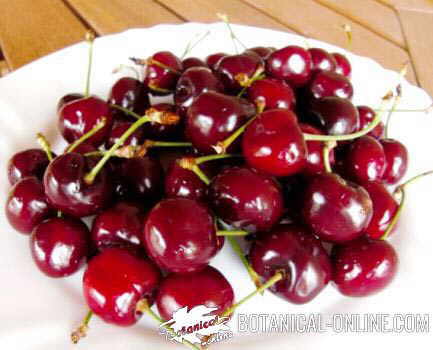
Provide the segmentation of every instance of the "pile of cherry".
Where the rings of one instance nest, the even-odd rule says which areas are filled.
[[[221,272],[208,265],[223,246],[226,238],[238,254],[255,284],[254,295],[266,289],[291,303],[299,304],[311,301],[331,282],[346,296],[367,296],[381,290],[391,282],[396,272],[398,260],[395,250],[385,239],[396,224],[402,206],[398,199],[405,185],[397,187],[397,193],[391,193],[387,186],[397,184],[406,173],[408,158],[405,146],[396,140],[384,137],[384,126],[374,109],[352,104],[351,65],[345,56],[318,48],[288,46],[281,49],[255,47],[233,55],[214,53],[203,60],[193,57],[181,60],[170,52],[158,52],[146,59],[133,59],[144,78],[123,77],[113,85],[108,100],[93,95],[69,94],[58,103],[58,128],[69,146],[58,155],[52,153],[48,141],[40,134],[41,149],[30,149],[15,154],[8,164],[8,175],[12,188],[7,200],[6,213],[10,223],[17,231],[30,236],[31,254],[38,268],[49,277],[67,277],[85,266],[82,289],[90,311],[76,338],[83,335],[92,312],[107,322],[122,326],[134,325],[144,311],[161,321],[169,320],[177,309],[199,305],[217,308],[215,314],[230,315],[236,307],[233,289]],[[173,103],[150,104],[151,95],[173,95]],[[238,239],[245,239],[248,251],[241,251]],[[81,218],[94,216],[89,229]],[[149,308],[155,304],[160,317]]]

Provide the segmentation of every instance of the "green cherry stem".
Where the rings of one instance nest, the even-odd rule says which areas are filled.
[[[119,105],[114,104],[110,104],[110,108],[111,107],[118,110],[123,112],[135,118],[136,119],[140,119],[142,116],[130,110]]]
[[[250,233],[249,232],[241,230],[218,230],[217,232],[217,236],[246,236]]]
[[[86,315],[81,324],[76,330],[71,333],[71,340],[74,344],[78,343],[80,339],[84,338],[87,334],[89,327],[88,325],[93,315],[93,311],[89,310]]]
[[[389,127],[391,118],[397,107],[401,99],[401,85],[398,85],[396,90],[397,92],[397,94],[391,107],[391,108],[388,113],[387,120],[385,124],[385,130],[384,132],[385,138],[388,138],[389,134]]]
[[[347,49],[350,50],[352,46],[353,39],[351,26],[348,24],[342,24],[341,27],[345,33],[347,41]]]
[[[90,138],[94,135],[106,125],[106,118],[102,117],[100,122],[93,128],[85,134],[71,144],[67,149],[66,153],[73,152],[77,147]]]
[[[51,162],[53,160],[53,156],[50,143],[49,142],[45,136],[41,133],[38,133],[37,136],[37,141],[46,154],[48,159]]]
[[[326,173],[332,173],[332,168],[330,162],[330,153],[334,147],[336,147],[337,144],[334,140],[334,142],[330,141],[328,141],[324,143],[323,150],[323,161]]]
[[[236,157],[241,157],[241,155],[237,154],[213,154],[215,155],[200,156],[202,157],[195,158],[195,162],[198,166],[199,165],[208,161],[223,159],[231,158]]]
[[[85,38],[89,45],[88,54],[88,64],[85,89],[84,95],[86,98],[89,97],[90,93],[90,85],[92,68],[93,56],[93,49],[95,36],[93,32],[89,31],[86,34]]]
[[[227,27],[229,31],[235,50],[236,54],[237,53],[239,52],[236,43],[237,42],[245,49],[247,49],[247,47],[238,39],[233,30],[229,21],[229,19],[227,15],[226,14],[218,13],[217,12],[217,17],[226,24]]]
[[[225,154],[228,147],[236,140],[255,119],[258,115],[255,116],[250,118],[245,124],[241,126],[234,132],[228,137],[224,140],[220,142],[213,146],[212,147],[218,155],[219,154]]]
[[[206,31],[204,34],[200,35],[195,35],[193,39],[189,41],[184,51],[180,57],[181,60],[185,58],[196,46],[208,36],[210,35],[210,31]],[[194,43],[194,39],[197,38],[197,39]]]

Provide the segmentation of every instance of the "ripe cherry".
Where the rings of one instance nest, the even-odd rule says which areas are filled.
[[[108,149],[112,147],[116,142],[128,129],[134,123],[129,121],[115,121],[104,146]],[[127,138],[123,144],[124,147],[130,145],[134,146],[141,145],[144,141],[145,136],[143,128],[138,128],[132,135]],[[76,150],[73,151],[76,152]],[[82,152],[77,152],[80,153]]]
[[[275,109],[263,112],[247,127],[243,136],[242,143],[243,154],[247,162],[251,167],[275,176],[289,176],[301,171],[306,161],[307,152],[305,142],[295,114],[291,110]]]
[[[196,57],[190,57],[183,60],[182,59],[182,64],[184,71],[190,68],[195,67],[208,67],[206,63],[202,60]]]
[[[325,50],[320,48],[310,48],[308,50],[311,56],[312,62],[312,68],[313,72],[323,71],[327,71],[334,72],[336,68],[337,64],[337,63],[333,55],[329,53]]]
[[[6,217],[13,228],[18,231],[25,234],[30,234],[35,226],[47,218],[54,214],[54,212],[50,206],[45,195],[43,186],[40,180],[34,177],[28,177],[21,180],[14,185],[10,191],[5,206]]]
[[[196,306],[203,305],[209,308],[217,308],[211,313],[217,315],[222,313],[234,303],[234,291],[227,279],[216,269],[210,266],[206,266],[203,270],[184,274],[170,274],[162,281],[156,298],[156,303],[160,316],[164,319],[169,321],[172,317],[174,312],[186,306],[190,310]]]
[[[46,169],[49,163],[48,157],[44,151],[40,149],[30,149],[16,153],[9,161],[7,168],[8,178],[11,185],[13,185],[26,177],[34,176],[41,180]]]
[[[181,71],[182,71],[182,64],[178,57],[167,51],[161,51],[152,55],[147,61],[144,73],[144,83],[150,90],[153,94],[160,95],[165,95],[170,93],[174,90]]]
[[[220,52],[219,53],[215,53],[208,56],[205,61],[208,67],[212,69],[214,71],[216,71],[218,66],[219,61],[224,57],[228,56],[228,54]]]
[[[362,130],[366,128],[373,120],[376,114],[374,110],[367,106],[357,106],[357,108],[359,116],[359,130]],[[382,138],[384,134],[384,126],[383,122],[380,122],[375,128],[368,133],[368,135],[374,137],[378,139]]]
[[[337,97],[345,99],[351,99],[353,95],[353,87],[350,81],[343,75],[330,71],[320,71],[315,74],[311,81],[308,85],[308,92],[312,97],[317,99],[325,97]]]
[[[259,47],[255,47],[247,49],[244,53],[249,54],[255,54],[265,60],[266,59],[270,56],[271,53],[275,51],[275,48],[269,47],[257,46]]]
[[[382,177],[382,181],[388,184],[396,184],[403,178],[406,173],[408,165],[408,153],[406,147],[400,142],[396,140],[392,139],[383,139],[379,141],[382,145],[385,153],[386,161],[386,165],[384,173]]]
[[[287,109],[294,109],[296,99],[293,91],[291,87],[283,82],[275,79],[265,78],[254,82],[247,90],[248,100],[260,107],[263,106],[265,110],[278,108]]]
[[[84,98],[84,95],[80,93],[72,93],[65,95],[58,101],[57,108],[57,112],[66,104],[70,102]]]
[[[310,80],[312,71],[312,58],[310,53],[302,47],[296,46],[287,46],[287,47],[274,51],[268,58],[266,61],[266,70],[269,75],[275,78],[285,80],[292,86],[297,87],[305,85]]]
[[[334,58],[336,62],[336,67],[335,72],[343,75],[347,77],[351,77],[351,72],[352,70],[351,65],[347,57],[339,53],[333,53],[332,55]]]
[[[148,214],[145,223],[143,235],[143,241],[147,252],[152,259],[163,269],[172,272],[182,273],[196,271],[204,268],[210,260],[217,252],[217,241],[216,230],[213,216],[205,205],[194,200],[183,198],[164,199],[156,205]]]
[[[89,262],[83,277],[83,288],[84,296],[90,309],[106,322],[115,324],[121,326],[129,326],[135,324],[140,318],[142,313],[137,310],[137,304],[141,299],[146,298],[149,304],[152,302],[161,277],[159,270],[155,267],[153,263],[147,259],[140,258],[130,251],[119,248],[110,248],[105,250],[95,257]]]
[[[31,236],[30,245],[33,259],[40,270],[49,277],[66,277],[78,271],[85,263],[89,254],[90,233],[86,225],[78,219],[64,217],[60,218],[51,218],[40,223],[34,230]]]
[[[94,157],[85,157],[78,153],[73,152],[61,155],[55,158],[49,165],[45,173],[44,182],[45,192],[49,202],[54,208],[72,216],[81,217],[92,215],[96,213],[103,208],[110,204],[112,192],[112,184],[104,168],[102,169],[93,183],[89,185],[84,181],[84,177],[92,168],[96,163]]]
[[[379,292],[391,283],[397,271],[398,265],[398,257],[392,245],[386,241],[371,240],[366,238],[362,238],[343,245],[339,245],[335,246],[331,255],[333,263],[333,282],[341,293],[347,296],[356,297],[368,296]]]
[[[249,254],[249,259],[253,268],[260,276],[263,280],[267,280],[280,271],[284,271],[285,277],[270,288],[270,291],[292,303],[299,304],[307,303],[317,296],[326,286],[330,280],[332,276],[331,262],[325,250],[322,246],[320,240],[316,238],[313,234],[303,227],[292,225],[280,225],[270,232],[264,237],[254,242]]]
[[[347,182],[337,175],[330,173],[315,175],[309,182],[305,190],[302,210],[305,223],[309,226],[318,237],[325,241],[341,243],[352,240],[362,235],[370,222],[373,212],[373,207],[372,202],[366,190],[355,184]]]
[[[241,167],[232,167],[224,170],[213,179],[209,188],[208,199],[216,213],[222,220],[238,229],[247,230],[248,232],[267,231],[273,227],[278,222],[282,215],[284,206],[282,193],[280,187],[272,177],[260,173],[252,169]]]

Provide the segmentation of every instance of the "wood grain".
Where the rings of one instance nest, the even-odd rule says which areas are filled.
[[[34,1],[22,0],[0,0],[1,15],[0,26],[0,43],[4,55],[11,69],[15,69],[33,60],[81,40],[85,34],[86,28],[80,21],[65,5],[61,0],[38,0]]]
[[[394,8],[401,9],[417,10],[427,12],[433,12],[433,0],[376,0],[376,1]]]
[[[406,44],[404,38],[396,12],[389,7],[374,0],[351,1],[343,0],[315,0],[318,2],[332,9],[340,14],[345,16],[369,29],[375,33],[403,48],[405,48]]]
[[[9,72],[9,68],[6,62],[7,61],[1,60],[0,61],[0,77],[4,76],[5,75]]]
[[[107,34],[122,31],[129,28],[138,27],[146,27],[156,25],[162,23],[181,23],[183,20],[153,0],[64,0],[99,34]]]

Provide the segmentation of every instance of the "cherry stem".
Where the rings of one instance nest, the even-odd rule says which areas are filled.
[[[85,38],[88,43],[89,43],[88,56],[88,64],[86,81],[85,90],[84,96],[87,98],[90,94],[90,84],[92,68],[93,54],[93,47],[95,36],[93,32],[89,31],[88,31]]]
[[[244,49],[248,49],[247,48],[237,37],[234,33],[234,32],[231,26],[227,15],[226,14],[218,13],[217,12],[217,17],[226,24],[227,27],[229,31],[235,50],[236,54],[237,53],[239,52],[236,43],[237,41]]]
[[[71,144],[67,149],[66,153],[72,152],[74,150],[80,145],[94,135],[106,125],[106,117],[102,117],[100,122],[94,127],[89,131],[82,136]]]
[[[86,337],[88,329],[89,329],[88,325],[93,315],[93,311],[89,310],[86,315],[80,326],[77,329],[71,333],[71,340],[74,344],[78,343],[80,339]]]
[[[433,111],[433,104],[428,107],[421,109],[394,109],[394,112],[414,112],[431,113],[429,112]],[[390,109],[384,111],[389,112],[392,110]],[[375,111],[377,111],[376,109]]]
[[[137,119],[140,119],[142,116],[128,109],[118,105],[114,104],[110,104],[110,107],[114,108],[123,112]]]
[[[53,160],[53,156],[50,143],[49,142],[45,136],[41,133],[38,133],[37,136],[37,141],[46,154],[48,159],[51,162]]]
[[[211,147],[214,149],[217,154],[225,154],[226,151],[229,146],[243,133],[248,126],[250,124],[254,121],[257,116],[256,114],[255,116],[250,118],[245,124],[240,127],[227,138],[226,139],[222,141],[217,143],[218,144]]]
[[[396,90],[397,92],[397,94],[392,105],[390,111],[389,109],[387,120],[385,124],[385,130],[384,135],[385,133],[385,138],[388,138],[389,132],[389,128],[391,117],[395,111],[395,110],[401,99],[401,85],[398,85]]]
[[[252,84],[256,81],[264,79],[267,76],[263,73],[264,71],[264,67],[260,66],[251,78],[246,77],[245,79],[243,75],[237,79],[236,79],[243,88],[242,89],[238,94],[237,97],[241,97]]]
[[[254,291],[245,297],[243,298],[238,302],[234,304],[229,308],[224,311],[221,315],[223,317],[231,315],[237,308],[258,294],[273,286],[276,283],[284,278],[284,276],[283,272],[279,271],[277,272],[276,272],[274,276],[269,279],[262,285]]]
[[[203,34],[201,34],[195,35],[193,39],[189,41],[183,53],[180,58],[181,59],[182,59],[191,52],[194,48],[195,47],[208,36],[210,35],[210,31],[207,31]],[[193,41],[196,37],[197,39],[195,42]]]
[[[217,236],[245,236],[249,235],[249,232],[241,230],[218,230],[217,232]]]
[[[326,173],[332,173],[332,168],[330,162],[330,153],[335,146],[336,148],[337,143],[334,141],[335,142],[330,141],[326,141],[323,147],[323,161]]]
[[[343,24],[341,27],[345,33],[347,41],[347,49],[350,50],[352,46],[353,39],[351,26],[347,24]]]
[[[235,154],[216,154],[212,155],[204,156],[196,158],[195,157],[195,162],[198,166],[199,165],[208,161],[223,159],[231,158],[236,157],[241,157],[241,155]]]

